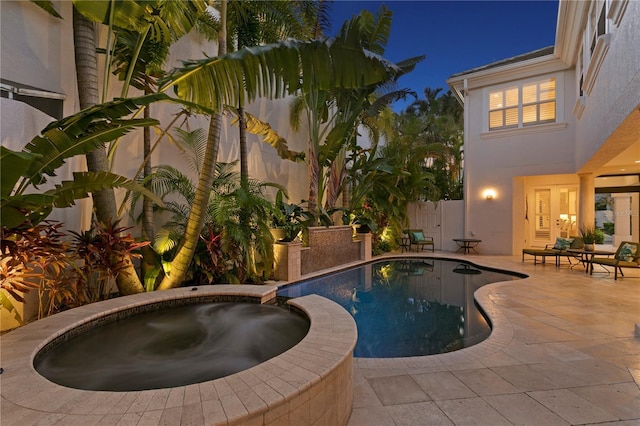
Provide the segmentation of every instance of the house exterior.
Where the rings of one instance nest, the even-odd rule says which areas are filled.
[[[457,214],[458,205],[443,213],[450,203],[438,203],[438,213],[427,209],[409,213],[419,218],[417,225],[436,238],[438,249],[456,251],[452,238],[477,238],[483,241],[479,248],[485,254],[518,254],[524,246],[543,246],[559,235],[574,235],[581,223],[615,224],[612,245],[621,240],[639,238],[638,198],[640,166],[640,53],[640,2],[631,0],[559,1],[556,45],[454,75],[447,82],[465,106],[465,191],[464,214]],[[0,136],[2,145],[18,151],[52,120],[79,111],[74,62],[71,2],[52,2],[64,19],[54,18],[30,1],[1,1],[0,6],[1,31],[0,92]],[[306,164],[281,160],[274,149],[250,134],[248,140],[250,178],[279,183],[288,189],[290,201],[296,203],[309,196]],[[290,150],[303,151],[307,145],[307,130],[291,131],[288,120],[289,99],[260,101],[248,106],[247,111],[266,121],[288,141]],[[217,46],[192,33],[173,45],[166,68],[178,66],[182,60],[217,54]],[[128,177],[134,177],[142,161],[141,135],[133,133],[122,143],[114,159],[114,171]],[[91,201],[85,199],[78,208],[55,210],[51,218],[63,221],[69,230],[87,229],[91,219]],[[218,160],[228,162],[239,159],[237,128],[229,124],[232,118],[226,116]],[[171,163],[186,172],[188,164],[174,145],[164,139],[152,156],[152,165]],[[610,194],[615,210],[594,212],[594,199],[599,192]],[[179,107],[153,105],[152,116],[167,124]],[[77,158],[58,174],[61,180],[84,167],[84,158]],[[191,116],[184,126],[189,129],[208,128],[208,117]],[[121,94],[116,81],[111,86],[111,98]],[[494,191],[489,200],[484,191]],[[106,35],[101,28],[102,44]]]
[[[640,2],[628,0],[606,0],[572,1],[560,0],[555,45],[450,76],[448,84],[464,105],[465,171],[464,237],[481,239],[483,254],[517,255],[525,247],[546,246],[557,238],[578,235],[580,226],[596,222],[598,227],[615,228],[607,242],[615,247],[622,241],[638,241],[640,237],[639,199],[640,189],[640,28]],[[608,211],[595,211],[595,198],[608,200]]]

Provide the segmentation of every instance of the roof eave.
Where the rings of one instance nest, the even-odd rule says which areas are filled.
[[[561,0],[559,4],[554,54],[558,58],[569,65],[573,66],[576,62],[582,41],[582,35],[587,21],[589,9],[591,2],[585,1],[569,1]]]

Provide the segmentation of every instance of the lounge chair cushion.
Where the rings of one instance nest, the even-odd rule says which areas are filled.
[[[584,242],[582,238],[580,237],[574,237],[572,243],[571,241],[570,249],[580,249],[584,248]]]
[[[411,234],[413,235],[413,240],[416,242],[420,242],[425,241],[425,238],[423,232],[419,231],[415,231]]]
[[[595,257],[592,259],[592,263],[608,266],[626,267],[635,268],[640,266],[637,262],[620,260],[613,258],[605,258]]]
[[[637,253],[637,246],[633,244],[623,243],[618,251],[615,256],[618,260],[626,262],[633,262],[637,263],[639,253]]]
[[[557,236],[555,243],[553,247],[553,249],[558,250],[565,250],[571,247],[571,245],[573,241],[573,239],[558,237]]]

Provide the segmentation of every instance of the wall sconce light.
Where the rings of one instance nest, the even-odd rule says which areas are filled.
[[[496,191],[492,189],[488,189],[483,192],[483,195],[486,200],[492,200],[494,199],[496,195]]]

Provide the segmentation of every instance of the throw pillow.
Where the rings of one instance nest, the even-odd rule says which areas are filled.
[[[564,238],[560,237],[557,237],[553,249],[560,250],[564,250],[568,249],[571,245],[573,239]]]
[[[424,236],[422,232],[413,232],[413,235],[414,241],[419,242],[423,241],[425,240]]]
[[[624,243],[621,247],[619,251],[617,256],[619,260],[621,260],[629,262],[633,262],[636,256],[637,252],[637,246],[633,244]]]

